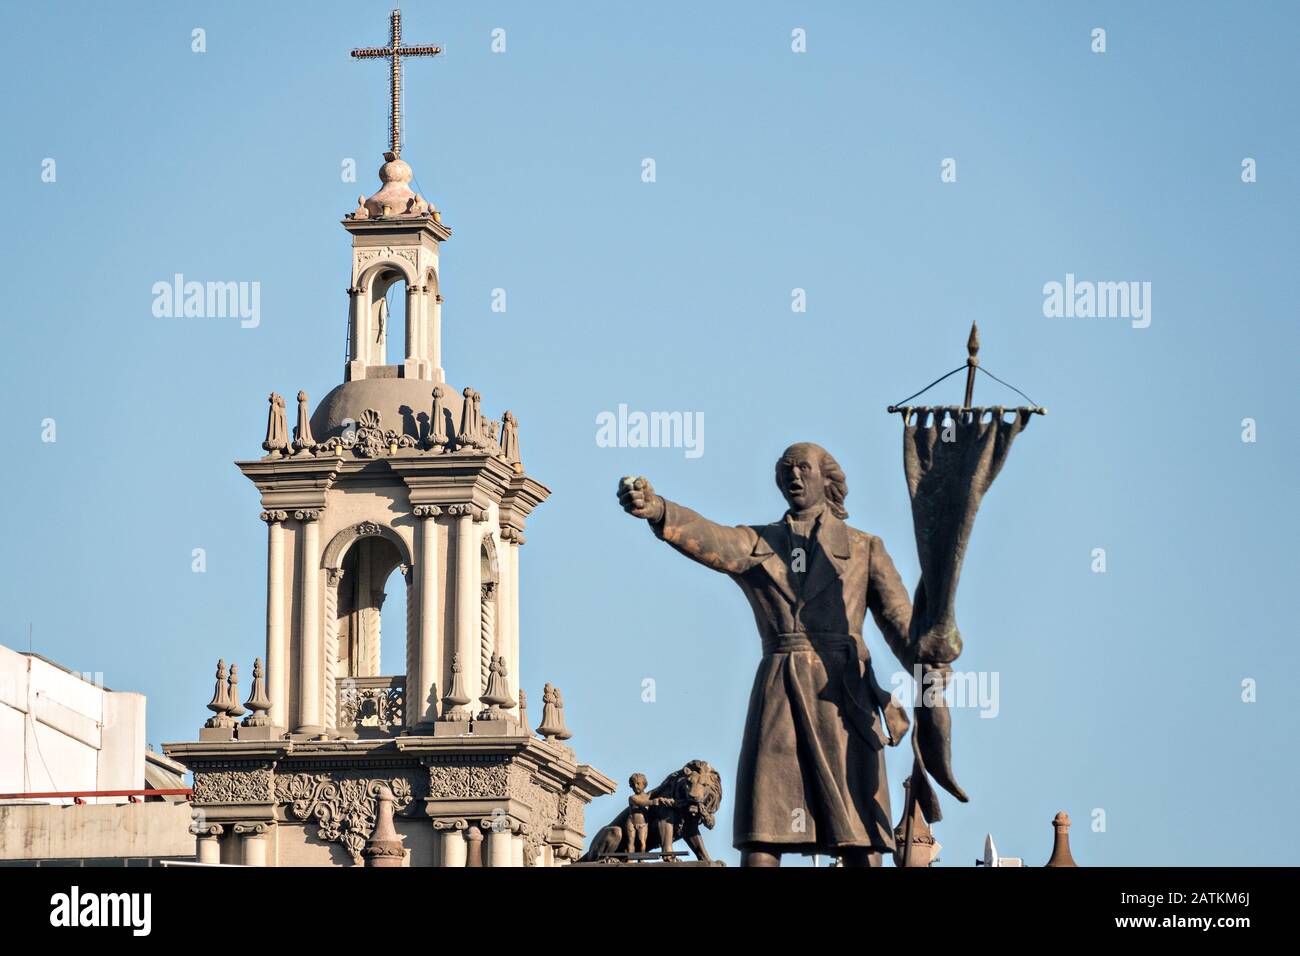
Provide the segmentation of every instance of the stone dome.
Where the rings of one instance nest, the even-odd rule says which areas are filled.
[[[436,219],[440,219],[434,206],[409,187],[414,174],[410,165],[390,152],[385,154],[386,161],[378,172],[382,185],[376,193],[367,199],[359,200],[359,208],[352,214],[352,218],[385,218],[419,216],[431,216]]]
[[[368,408],[379,412],[381,428],[422,440],[428,431],[433,404],[433,390],[435,386],[442,388],[442,404],[445,411],[443,430],[445,434],[455,435],[459,429],[463,401],[462,390],[446,383],[439,384],[429,380],[392,377],[388,378],[369,378],[345,383],[336,387],[319,402],[311,416],[311,428],[316,442],[322,442],[342,434],[349,423],[354,427]]]

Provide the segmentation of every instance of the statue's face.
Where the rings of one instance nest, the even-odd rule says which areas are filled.
[[[821,470],[821,450],[818,446],[807,444],[796,444],[787,449],[778,463],[777,470],[777,480],[781,491],[791,509],[804,510],[815,507],[825,501],[825,480]]]

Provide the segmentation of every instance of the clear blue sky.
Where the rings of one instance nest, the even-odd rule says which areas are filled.
[[[617,477],[644,472],[663,493],[725,523],[772,521],[782,512],[771,463],[791,440],[823,442],[848,472],[850,523],[883,537],[909,585],[918,574],[901,462],[900,423],[883,408],[961,362],[970,320],[980,321],[985,365],[1052,409],[1020,438],[977,521],[957,606],[967,646],[959,667],[999,674],[999,716],[955,713],[955,768],[973,802],[948,808],[938,832],[947,865],[970,865],[990,830],[1004,853],[1044,862],[1057,809],[1072,813],[1075,854],[1082,864],[1298,864],[1295,675],[1296,424],[1297,8],[1291,3],[609,4],[409,4],[405,40],[446,44],[446,57],[409,64],[406,157],[456,233],[443,252],[444,354],[450,380],[481,390],[486,412],[516,411],[527,468],[555,492],[530,521],[524,556],[522,684],[538,704],[544,680],[562,686],[579,755],[621,782],[635,769],[656,778],[693,756],[716,763],[730,789],[758,643],[745,599],[730,582],[679,557],[615,506]],[[25,649],[31,621],[38,652],[148,696],[151,742],[194,738],[218,655],[248,665],[263,650],[265,533],[256,492],[230,462],[260,454],[267,392],[323,394],[341,379],[349,251],[339,218],[373,187],[385,139],[385,68],[348,59],[350,47],[384,42],[388,3],[6,4],[0,38],[6,230],[4,547],[0,548],[1,643]],[[153,317],[151,287],[179,272],[193,279],[261,282],[261,325]],[[704,413],[706,453],[596,447],[596,415],[618,407]],[[1042,286],[1066,277],[1152,283],[1152,323],[1044,317]],[[731,861],[729,800],[708,844]],[[589,832],[622,807],[624,791],[591,807]],[[897,809],[910,755],[888,755]],[[976,398],[1016,401],[985,378]],[[491,289],[507,289],[508,312],[491,312]],[[791,289],[807,289],[807,313],[791,312]],[[341,182],[340,164],[356,158],[360,182]],[[1241,182],[1242,158],[1257,160],[1258,182]],[[207,573],[191,572],[191,549],[206,549]],[[1092,28],[1106,28],[1106,53],[1090,51]],[[506,29],[507,53],[490,52],[494,27]],[[193,28],[206,30],[207,53],[190,52]],[[957,182],[939,181],[944,158],[957,160]],[[656,159],[657,183],[641,182],[643,158]],[[807,53],[789,49],[795,27],[807,30]],[[1092,573],[1093,549],[1106,549],[1107,573]],[[1258,441],[1240,440],[1245,417],[1257,420]],[[41,182],[43,159],[57,161],[57,182]],[[1241,702],[1244,679],[1257,680],[1257,702]],[[657,702],[641,702],[645,677],[657,681]],[[57,421],[57,442],[41,442],[45,418]]]

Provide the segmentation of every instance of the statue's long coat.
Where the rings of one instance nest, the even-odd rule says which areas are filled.
[[[894,654],[905,663],[911,605],[908,594],[880,539],[851,527],[824,510],[812,535],[801,588],[790,572],[792,541],[786,520],[767,525],[728,527],[713,523],[681,505],[666,500],[663,521],[651,525],[656,535],[685,555],[736,580],[750,602],[764,647],[751,693],[736,781],[734,843],[740,850],[760,843],[803,853],[857,847],[890,853],[894,846],[882,746],[897,743],[907,728],[906,714],[877,683],[861,632],[869,610]]]

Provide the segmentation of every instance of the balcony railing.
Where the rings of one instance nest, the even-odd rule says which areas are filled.
[[[405,702],[406,680],[405,675],[394,676],[350,677],[338,681],[338,727],[343,730],[352,730],[362,736],[395,732],[405,725]]]

